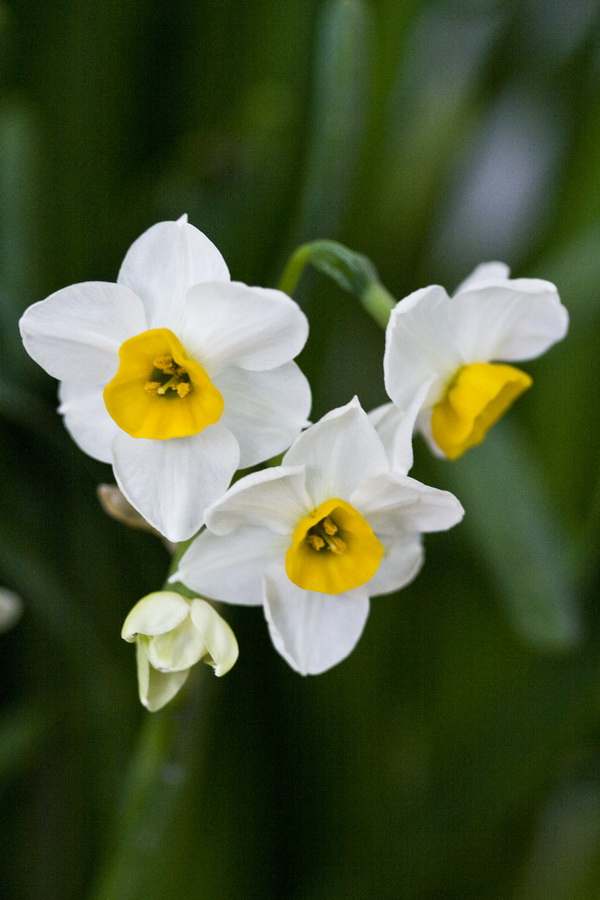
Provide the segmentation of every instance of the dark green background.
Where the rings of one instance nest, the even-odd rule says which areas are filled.
[[[600,6],[596,0],[426,2],[379,0],[118,0],[14,0],[0,5],[0,582],[21,594],[25,611],[19,625],[0,637],[0,881],[10,900],[270,900],[388,900],[596,900],[600,895],[600,672],[597,552],[600,523],[598,387],[600,319]],[[137,703],[133,649],[119,638],[121,623],[135,600],[162,584],[169,558],[156,537],[130,531],[105,516],[94,497],[97,482],[111,480],[110,469],[87,458],[73,445],[54,411],[56,385],[23,352],[15,323],[25,306],[74,281],[114,279],[127,246],[149,225],[184,213],[220,247],[236,280],[272,286],[298,242],[332,237],[371,257],[388,289],[398,297],[433,282],[451,289],[481,260],[503,259],[517,275],[554,279],[571,314],[570,337],[528,368],[535,385],[484,444],[454,464],[441,464],[417,440],[415,476],[459,495],[468,515],[453,532],[427,537],[427,562],[416,582],[399,595],[375,600],[365,634],[351,657],[324,676],[302,679],[272,649],[259,609],[226,609],[242,649],[237,667],[219,681],[204,666],[184,703],[150,717]],[[324,278],[310,273],[296,294],[311,320],[312,334],[300,360],[314,391],[313,419],[358,394],[367,409],[383,401],[383,334],[352,299]]]

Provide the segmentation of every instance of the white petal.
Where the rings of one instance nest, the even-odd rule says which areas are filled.
[[[299,520],[311,512],[313,504],[305,489],[305,471],[303,467],[282,467],[269,468],[246,476],[232,485],[225,495],[206,510],[206,522],[211,531],[219,535],[225,535],[240,527],[262,527],[276,533],[290,538]]]
[[[447,459],[446,455],[439,447],[433,437],[431,425],[432,413],[432,408],[421,410],[417,420],[416,427],[425,440],[432,454],[441,459]]]
[[[356,486],[367,477],[374,476],[388,470],[389,464],[383,445],[367,416],[356,399],[345,406],[331,411],[301,435],[283,458],[284,466],[306,466],[306,489],[316,505],[332,497],[347,499]]]
[[[352,494],[349,501],[367,520],[377,535],[393,535],[399,532],[434,532],[448,529],[461,520],[465,512],[455,496],[449,492],[430,487],[408,476],[393,473],[366,480]]]
[[[104,403],[102,387],[97,385],[84,385],[61,381],[59,388],[60,405],[57,411],[64,416],[64,423],[71,436],[82,450],[91,457],[103,462],[112,463],[112,443],[119,428],[107,411]]]
[[[513,361],[532,359],[543,353],[553,344],[565,336],[568,326],[568,313],[561,303],[555,286],[549,282],[536,279],[518,279],[499,283],[476,286],[458,294],[451,300],[458,349],[464,362]]]
[[[498,261],[479,264],[472,273],[459,285],[454,293],[455,295],[465,290],[469,290],[486,282],[492,282],[505,281],[509,279],[510,269],[506,264]]]
[[[463,362],[458,352],[456,327],[451,310],[451,301],[444,289],[438,286],[432,286],[415,292],[398,303],[392,312],[386,331],[386,343],[384,357],[384,379],[388,395],[400,410],[407,410],[424,383],[430,380],[430,388],[424,403],[430,405],[439,399],[448,381]]]
[[[33,359],[55,378],[82,384],[106,384],[115,374],[119,366],[118,351],[125,340],[148,328],[142,303],[138,297],[125,286],[101,282],[87,282],[62,289],[28,308],[20,320],[21,335],[26,349]]]
[[[119,430],[113,442],[113,466],[118,485],[129,501],[147,521],[169,540],[179,542],[193,536],[203,524],[205,508],[225,492],[238,465],[239,449],[237,442],[226,427],[218,423],[204,429],[201,433],[188,437],[165,440],[136,439]]]
[[[223,396],[225,407],[221,422],[232,431],[240,445],[240,468],[246,468],[285,451],[308,423],[307,418],[311,404],[311,393],[308,381],[295,363],[289,362],[273,370],[262,372],[252,372],[237,368],[229,368],[213,381]]]
[[[273,643],[278,651],[292,668],[304,675],[321,673],[331,668],[350,654],[361,635],[369,613],[369,600],[365,589],[359,588],[337,595],[330,595],[302,590],[291,583],[282,568],[269,572],[265,579],[266,592],[265,613]]]
[[[176,221],[168,221],[157,223],[141,235],[129,248],[119,272],[118,282],[129,287],[142,299],[150,323],[148,328],[169,327],[177,333],[183,312],[187,293],[190,287],[201,282],[229,281],[229,272],[221,254],[212,242],[200,231],[188,223],[185,216]]]
[[[189,670],[165,673],[158,672],[150,665],[143,644],[143,639],[139,639],[136,646],[137,656],[138,689],[141,703],[151,712],[157,711],[168,703],[178,692],[186,681],[189,674]]]
[[[216,676],[222,676],[230,670],[238,658],[239,650],[236,638],[228,623],[216,612],[212,606],[202,599],[194,599],[191,605],[191,616],[194,625],[202,637],[214,668]]]
[[[393,403],[385,404],[369,413],[369,419],[374,426],[385,447],[392,470],[400,474],[406,474],[413,466],[413,447],[412,440],[416,420],[435,377],[431,377],[420,388],[410,403],[406,411],[401,411]]]
[[[164,672],[179,671],[188,669],[199,661],[206,653],[206,646],[201,635],[196,629],[189,615],[188,616],[178,626],[165,633],[160,634],[148,641],[147,646],[147,653],[150,664],[159,671]]]
[[[421,536],[415,533],[409,534],[401,533],[385,539],[385,553],[377,571],[366,586],[371,597],[394,592],[407,585],[415,578],[422,566],[424,557]]]
[[[289,539],[274,535],[265,528],[246,528],[221,538],[206,530],[199,535],[181,558],[177,572],[172,576],[172,581],[180,581],[196,592],[212,599],[236,605],[262,605],[264,597],[263,584],[263,573],[274,563],[283,559],[290,543]]]
[[[289,361],[298,354],[305,344],[308,333],[307,319],[295,301],[278,290],[253,287],[237,282],[215,283],[196,285],[188,293],[181,335],[184,345],[206,369],[212,377],[231,365],[256,371],[273,369]]]
[[[135,639],[137,634],[152,635],[159,635],[174,629],[189,615],[189,604],[177,593],[170,591],[160,591],[149,594],[136,603],[129,613],[123,625],[121,635],[124,640],[131,642]]]

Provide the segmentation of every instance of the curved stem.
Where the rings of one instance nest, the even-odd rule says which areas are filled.
[[[304,270],[311,260],[312,251],[310,244],[304,244],[297,248],[290,258],[282,275],[278,286],[281,291],[291,296],[296,288]]]
[[[384,329],[387,327],[388,321],[392,310],[396,304],[395,300],[382,284],[378,282],[371,282],[365,291],[361,294],[360,301],[363,307],[380,326]]]

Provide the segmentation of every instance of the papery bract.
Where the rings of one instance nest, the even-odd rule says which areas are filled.
[[[415,577],[423,562],[422,532],[448,529],[461,519],[464,510],[452,494],[431,488],[399,472],[392,472],[383,444],[357,400],[328,414],[301,434],[283,458],[282,465],[244,477],[206,511],[207,529],[188,547],[173,578],[210,597],[234,604],[263,605],[273,643],[290,665],[302,674],[317,674],[335,665],[350,653],[360,637],[369,612],[369,596],[397,591]],[[410,445],[410,429],[405,429],[405,439]]]

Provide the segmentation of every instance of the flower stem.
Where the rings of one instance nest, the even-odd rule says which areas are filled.
[[[380,326],[385,329],[389,320],[390,314],[396,303],[395,299],[392,296],[380,282],[371,282],[370,284],[360,297],[360,301],[363,307]]]
[[[162,710],[145,716],[138,743],[127,773],[124,796],[118,814],[118,824],[112,851],[106,864],[102,867],[89,895],[89,900],[132,900],[151,895],[167,847],[176,841],[178,818],[189,792],[191,778],[196,777],[199,722],[206,714],[206,692],[188,681],[182,693]],[[204,679],[203,689],[208,687],[204,668],[197,667],[196,673]]]
[[[197,765],[198,734],[200,717],[205,717],[209,683],[206,666],[195,666],[181,692],[165,707],[157,712],[145,713],[137,745],[130,762],[124,785],[124,792],[118,813],[116,832],[110,857],[101,869],[89,895],[89,900],[137,900],[142,896],[149,896],[153,882],[153,875],[167,844],[173,841],[176,832],[178,814]],[[170,585],[168,579],[175,570],[184,552],[194,537],[175,546],[164,589],[177,591],[186,596],[191,593],[181,584]]]
[[[281,277],[278,289],[292,297],[304,270],[311,260],[312,253],[310,244],[303,244],[297,248],[290,258]]]
[[[393,297],[380,282],[375,267],[368,258],[351,250],[338,242],[329,240],[316,240],[304,244],[297,248],[290,258],[279,283],[279,289],[291,296],[294,292],[305,268],[310,264],[323,274],[331,278],[343,289],[354,295],[377,323],[385,329],[391,312],[396,302]]]

